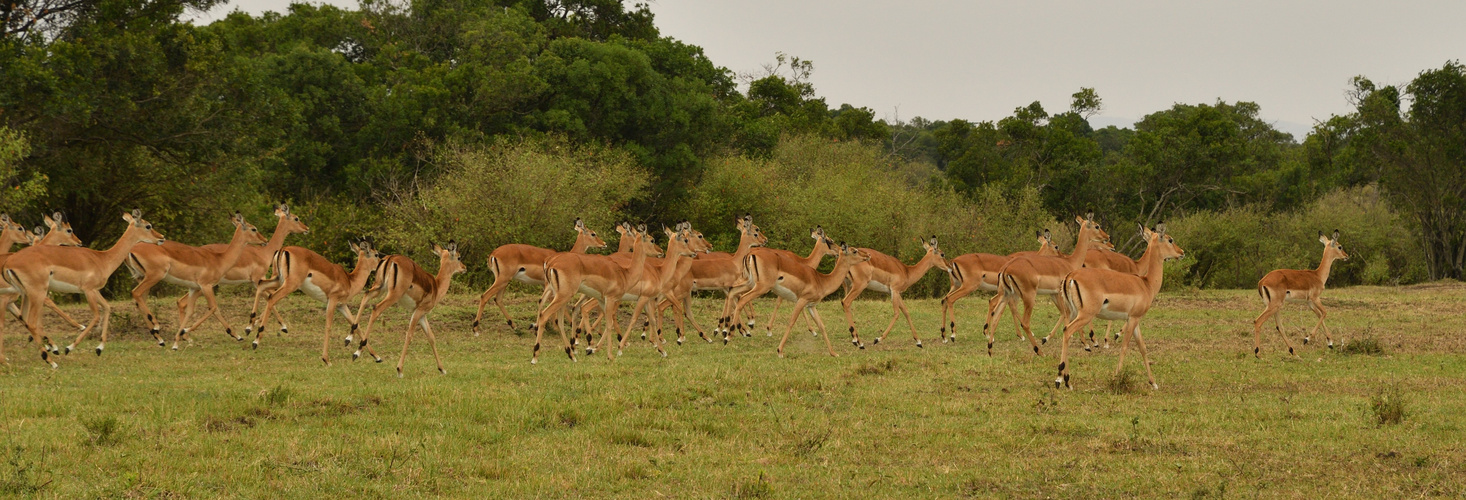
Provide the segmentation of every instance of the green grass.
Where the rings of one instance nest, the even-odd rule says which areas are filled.
[[[539,365],[529,364],[532,337],[508,331],[491,305],[481,337],[469,335],[474,297],[462,288],[431,316],[448,375],[437,374],[424,335],[416,334],[403,380],[394,373],[406,312],[394,309],[373,334],[384,364],[350,360],[340,320],[330,342],[333,367],[320,363],[320,305],[300,295],[285,302],[292,333],[267,332],[257,352],[226,337],[215,323],[196,332],[193,345],[176,352],[155,347],[129,303],[115,303],[114,334],[102,358],[91,354],[96,340],[87,340],[54,371],[43,365],[12,320],[5,350],[11,364],[0,369],[0,495],[51,497],[583,497],[805,498],[810,497],[1297,497],[1304,496],[1391,497],[1466,494],[1466,449],[1461,440],[1466,404],[1464,285],[1440,284],[1413,287],[1337,289],[1324,294],[1336,345],[1368,337],[1380,345],[1376,355],[1349,355],[1300,342],[1314,315],[1296,304],[1284,310],[1285,331],[1300,348],[1300,359],[1289,358],[1277,334],[1265,331],[1261,360],[1253,358],[1251,322],[1262,306],[1251,290],[1166,293],[1143,324],[1160,391],[1149,390],[1137,351],[1127,356],[1126,374],[1113,375],[1118,347],[1091,353],[1071,348],[1074,391],[1053,389],[1057,361],[1052,341],[1037,358],[1004,320],[991,358],[980,335],[982,297],[960,303],[958,344],[936,342],[938,311],[933,300],[907,300],[926,347],[918,350],[901,325],[887,341],[862,351],[850,346],[838,303],[820,305],[841,358],[825,356],[823,341],[796,327],[786,360],[774,356],[776,339],[762,335],[769,305],[761,302],[758,335],[730,343],[670,345],[665,360],[639,338],[613,363],[600,353],[573,364],[559,351],[559,335],[548,336]],[[857,320],[867,344],[890,319],[888,301],[857,301]],[[230,292],[224,302],[227,316],[242,322],[248,301]],[[516,321],[527,325],[533,295],[511,297]],[[1040,336],[1054,323],[1053,307],[1043,304],[1033,320]],[[719,300],[696,299],[697,315],[706,327]],[[153,307],[171,312],[171,298],[160,297]],[[84,304],[66,308],[87,318]]]

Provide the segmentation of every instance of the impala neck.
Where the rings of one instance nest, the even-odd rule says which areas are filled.
[[[1073,269],[1077,269],[1082,266],[1089,251],[1092,245],[1093,233],[1086,229],[1082,228],[1078,236],[1073,252],[1065,258]]]
[[[571,253],[586,254],[591,243],[590,238],[580,234],[575,241],[570,251]]]
[[[907,281],[910,282],[920,278],[926,274],[936,263],[940,257],[934,253],[928,252],[924,258],[912,266],[907,266]]]
[[[248,234],[244,226],[238,226],[222,257],[223,263],[226,269],[234,264],[243,253]]]
[[[1332,265],[1334,263],[1335,257],[1331,257],[1326,246],[1324,256],[1321,260],[1320,264],[1316,270],[1316,272],[1322,284],[1326,284],[1327,280],[1328,280]]]
[[[679,277],[680,272],[690,267],[691,260],[681,254],[686,248],[681,248],[674,250],[670,244],[667,250],[669,255],[663,262],[661,269],[660,281],[657,290],[664,290],[669,288],[672,282]]]
[[[632,241],[632,261],[629,268],[628,283],[634,283],[640,280],[644,272],[645,265],[649,244],[641,242],[639,237]]]
[[[109,274],[114,271],[120,266],[130,253],[132,248],[140,243],[139,238],[135,236],[136,226],[129,224],[129,227],[112,247],[104,251],[99,252],[102,254],[103,269]]]
[[[822,298],[832,293],[842,285],[849,270],[854,264],[853,260],[849,258],[842,253],[838,256],[834,267],[830,274],[814,273],[816,281],[812,284],[817,294]]]
[[[375,270],[376,265],[368,266],[363,265],[366,260],[359,258],[354,268],[348,275],[348,289],[350,293],[348,297],[353,296],[363,288]]]
[[[23,240],[16,238],[7,235],[7,236],[0,237],[0,255],[9,254],[13,246],[18,243],[21,243]]]
[[[286,217],[280,217],[279,221],[270,239],[265,246],[264,255],[272,255],[283,247],[283,243],[289,233],[286,227]]]
[[[823,239],[821,239],[816,243],[809,256],[805,258],[805,264],[812,268],[817,268],[820,264],[828,246],[826,246]]]
[[[739,245],[732,257],[739,262],[750,252],[757,238],[745,232],[740,239]]]
[[[452,269],[445,265],[440,264],[440,268],[436,277],[436,289],[434,292],[434,299],[438,300],[445,296],[450,285],[453,274]]]
[[[1141,278],[1149,287],[1151,297],[1155,297],[1161,288],[1164,275],[1163,269],[1164,261],[1159,255],[1160,237],[1158,236],[1151,242],[1148,245],[1145,253],[1140,260],[1146,263],[1140,269],[1143,273]]]

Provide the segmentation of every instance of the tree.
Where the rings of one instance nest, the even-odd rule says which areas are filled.
[[[1411,216],[1420,233],[1431,279],[1466,277],[1466,207],[1466,68],[1457,61],[1449,61],[1442,68],[1421,72],[1402,92],[1394,86],[1379,87],[1364,77],[1355,78],[1356,117],[1360,127],[1352,140],[1366,151],[1363,161],[1378,168],[1381,185],[1392,202]],[[1402,96],[1410,100],[1408,111],[1401,113]]]

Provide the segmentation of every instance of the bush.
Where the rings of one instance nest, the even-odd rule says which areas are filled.
[[[976,251],[1000,253],[1035,249],[1034,231],[1049,228],[1064,238],[1071,233],[1044,211],[1037,190],[1029,190],[1012,199],[996,188],[983,189],[974,203],[940,183],[935,170],[885,155],[879,147],[855,142],[831,142],[817,137],[783,137],[769,158],[727,157],[712,160],[681,212],[722,249],[735,247],[737,236],[733,219],[745,213],[752,214],[772,246],[806,254],[814,243],[808,236],[813,226],[822,226],[833,239],[887,253],[911,264],[925,253],[918,240],[935,234],[948,258]],[[947,290],[947,276],[934,271],[905,294],[909,297],[928,297]],[[829,259],[822,268],[826,271],[833,265]]]
[[[649,175],[621,150],[590,146],[574,146],[557,139],[533,140],[525,139],[480,145],[449,143],[437,147],[432,161],[439,163],[437,177],[383,192],[381,243],[384,249],[418,258],[427,269],[436,269],[429,251],[431,243],[456,239],[469,267],[468,279],[486,281],[489,275],[483,266],[473,264],[484,260],[493,249],[506,243],[521,243],[567,250],[574,241],[573,221],[578,217],[614,246],[612,227],[628,202],[644,194]]]
[[[1253,288],[1266,273],[1275,269],[1312,269],[1317,267],[1323,249],[1316,239],[1319,232],[1341,231],[1340,241],[1350,258],[1348,262],[1335,262],[1327,285],[1388,284],[1421,281],[1427,274],[1418,257],[1420,253],[1418,242],[1399,214],[1388,206],[1373,185],[1338,190],[1324,196],[1296,212],[1269,213],[1256,206],[1245,206],[1219,212],[1203,211],[1168,222],[1169,230],[1187,253],[1187,259],[1176,265],[1168,266],[1167,285],[1221,288]]]
[[[1377,389],[1370,402],[1369,411],[1373,421],[1377,427],[1400,424],[1407,415],[1407,403],[1403,392],[1397,384]]]

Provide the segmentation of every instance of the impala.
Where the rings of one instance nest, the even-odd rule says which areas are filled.
[[[403,349],[396,367],[399,379],[403,376],[403,367],[415,327],[421,326],[429,340],[439,372],[446,375],[437,350],[435,338],[426,316],[447,293],[453,275],[467,270],[459,258],[456,242],[450,241],[446,247],[432,246],[441,262],[436,276],[428,273],[408,257],[394,254],[381,260],[376,267],[374,288],[364,295],[357,313],[358,319],[369,299],[374,295],[382,298],[373,309],[362,335],[358,349],[353,355],[353,360],[359,359],[362,347],[378,362],[382,361],[368,344],[369,334],[374,323],[380,314],[393,305],[402,304],[412,309],[404,339]]]
[[[42,328],[41,307],[49,291],[85,294],[93,316],[77,338],[66,349],[69,353],[97,323],[101,323],[101,341],[96,348],[96,353],[100,355],[107,339],[111,308],[100,292],[110,276],[123,262],[133,247],[139,243],[161,244],[164,239],[142,216],[138,209],[122,216],[128,224],[127,228],[112,247],[104,251],[80,247],[58,246],[35,246],[22,249],[9,257],[0,273],[11,289],[19,291],[24,305],[23,319],[32,337],[41,341],[42,349],[41,357],[55,369],[58,365],[49,359],[45,346],[51,345]]]
[[[508,244],[497,247],[490,255],[487,261],[488,267],[495,277],[493,284],[480,297],[476,314],[472,325],[473,335],[479,335],[479,328],[485,306],[491,300],[499,308],[511,330],[515,324],[500,300],[500,296],[512,280],[533,285],[544,285],[543,263],[559,251],[523,244]],[[577,233],[577,237],[569,253],[585,254],[589,248],[603,248],[608,245],[594,231],[587,229],[581,219],[577,218],[574,223],[574,229]]]
[[[1114,251],[1114,245],[1108,241],[1095,244],[1098,248],[1091,248],[1086,256],[1083,267],[1099,269],[1105,269],[1133,275],[1144,276],[1149,270],[1141,267],[1142,261],[1134,260],[1124,254]],[[1107,320],[1104,348],[1109,348],[1112,332],[1116,341],[1120,339],[1120,333],[1113,333],[1113,321]],[[1089,341],[1085,346],[1085,350],[1089,351],[1100,346],[1096,338],[1093,328],[1091,328],[1088,335]]]
[[[1147,249],[1141,260],[1146,271],[1144,276],[1096,268],[1080,268],[1063,277],[1062,294],[1068,309],[1074,311],[1073,319],[1066,326],[1060,349],[1060,359],[1055,387],[1062,385],[1071,388],[1067,362],[1069,340],[1075,332],[1080,331],[1096,318],[1127,321],[1122,328],[1123,341],[1116,371],[1117,376],[1122,369],[1125,354],[1131,338],[1135,339],[1152,389],[1159,389],[1151,372],[1146,346],[1138,324],[1151,307],[1162,285],[1164,274],[1162,267],[1165,260],[1184,257],[1184,251],[1175,244],[1172,237],[1165,234],[1165,226],[1161,222],[1154,231],[1139,227],[1147,243]]]
[[[570,302],[577,291],[600,300],[605,331],[602,335],[609,335],[614,327],[617,310],[624,294],[644,273],[647,254],[651,245],[644,225],[636,228],[627,228],[623,237],[633,250],[631,262],[623,263],[609,256],[573,254],[557,254],[545,263],[547,295],[550,299],[540,310],[533,328],[536,334],[531,363],[536,364],[544,330],[549,327],[546,322],[553,318]],[[576,361],[574,349],[566,333],[562,320],[559,328],[566,353],[572,361]]]
[[[629,341],[631,332],[642,310],[646,309],[655,334],[652,343],[665,358],[666,353],[663,349],[662,330],[660,315],[651,312],[658,299],[666,298],[673,301],[674,315],[679,321],[684,304],[674,298],[668,297],[675,283],[685,280],[691,264],[697,253],[711,249],[704,239],[696,238],[690,224],[682,221],[673,229],[664,229],[668,237],[666,259],[646,259],[642,275],[625,292],[621,300],[635,301],[626,333],[616,337],[620,343],[617,349],[617,356]],[[594,348],[587,347],[588,356],[601,346],[598,342]],[[679,325],[677,343],[684,342]],[[600,342],[604,342],[607,336],[602,336]]]
[[[1015,319],[1015,329],[1029,340],[1036,355],[1040,353],[1039,344],[1031,332],[1031,317],[1037,295],[1047,295],[1057,299],[1065,276],[1082,266],[1088,250],[1094,242],[1106,240],[1110,237],[1092,218],[1092,213],[1083,217],[1075,216],[1080,226],[1074,251],[1069,256],[1054,256],[1048,257],[1030,256],[1018,257],[1003,266],[999,273],[1000,297],[990,305],[987,325],[985,329],[989,342],[989,355],[994,341],[993,335],[1003,306],[1006,301]],[[1062,301],[1054,300],[1062,320],[1072,316]],[[1016,301],[1022,299],[1023,315],[1019,317]]]
[[[849,269],[850,288],[842,302],[853,344],[863,349],[864,345],[859,339],[853,317],[852,306],[855,299],[867,288],[890,295],[894,313],[886,330],[872,342],[878,345],[895,326],[898,316],[904,316],[918,348],[923,346],[900,295],[934,267],[950,272],[948,263],[938,246],[937,238],[933,235],[929,240],[921,243],[926,252],[924,257],[913,266],[907,266],[896,258],[869,248],[858,249],[870,256],[869,260],[854,265]]]
[[[783,264],[793,265],[798,264],[813,269],[818,266],[825,255],[838,255],[834,242],[826,234],[822,227],[818,226],[811,232],[811,238],[816,241],[808,257],[801,257],[787,250],[760,247],[750,251],[749,255],[760,254],[762,260],[772,260],[777,258]],[[730,327],[736,327],[740,332],[744,332],[744,325],[741,319],[743,309],[749,306],[753,299],[768,292],[769,288],[765,288],[747,301],[741,301],[742,297],[753,291],[754,283],[746,278],[748,257],[744,257],[745,282],[731,289],[719,323],[719,328],[723,334],[724,344],[729,343]],[[768,327],[771,336],[773,319],[777,314],[780,299],[776,298]],[[749,328],[754,324],[750,314]],[[745,332],[745,336],[751,335]]]
[[[949,292],[942,298],[942,327],[938,334],[944,337],[943,342],[955,341],[956,317],[954,306],[957,301],[978,290],[993,292],[998,292],[997,274],[1004,264],[1017,257],[1029,255],[1048,256],[1059,255],[1058,250],[1047,231],[1035,233],[1040,247],[1038,251],[1024,251],[1005,256],[983,253],[966,254],[950,260],[948,270],[951,280]],[[949,337],[948,331],[947,326],[951,328]]]
[[[325,304],[325,327],[323,333],[322,361],[330,365],[328,354],[329,334],[334,316],[338,312],[349,322],[353,333],[357,330],[359,319],[349,308],[348,301],[362,290],[381,258],[380,254],[366,240],[359,243],[349,243],[350,248],[357,256],[355,267],[349,274],[339,265],[306,248],[295,246],[287,247],[276,254],[273,266],[276,270],[275,280],[279,282],[268,298],[258,323],[261,327],[267,322],[270,312],[275,309],[277,303],[296,290],[300,290],[308,296]],[[257,349],[263,328],[257,330],[252,346]],[[353,337],[349,333],[344,342],[349,347]]]
[[[81,246],[81,241],[75,235],[69,223],[65,222],[61,213],[57,212],[50,216],[43,216],[43,220],[49,231],[40,226],[35,227],[34,233],[27,233],[22,226],[12,223],[13,227],[19,230],[19,234],[12,237],[11,243],[7,244],[0,248],[0,267],[10,255],[9,249],[16,243],[24,243],[31,246]],[[53,302],[48,295],[45,300],[46,307],[53,311],[74,328],[82,329],[86,328]],[[19,319],[22,313],[13,301],[19,296],[14,293],[0,294],[1,309],[9,311]],[[54,353],[60,353],[54,346],[47,346]],[[0,316],[0,329],[3,329],[4,318]],[[0,350],[0,359],[3,359],[3,350]]]
[[[681,302],[683,316],[698,332],[701,337],[712,343],[704,331],[691,316],[691,295],[692,291],[715,290],[724,292],[725,297],[729,295],[733,286],[744,280],[743,259],[753,247],[762,247],[768,240],[752,222],[751,216],[743,216],[737,223],[740,233],[740,238],[738,246],[734,253],[710,252],[704,254],[692,261],[686,279],[675,282],[669,296],[658,305],[659,313],[672,305],[673,298]],[[681,323],[682,317],[676,318],[679,340],[683,335]],[[750,309],[750,318],[755,314]]]
[[[1254,323],[1254,355],[1260,358],[1261,327],[1270,316],[1275,319],[1275,328],[1287,346],[1290,355],[1296,355],[1293,346],[1281,329],[1280,309],[1285,302],[1305,302],[1318,318],[1318,322],[1304,339],[1305,346],[1321,326],[1331,349],[1335,346],[1325,322],[1326,312],[1320,300],[1335,259],[1347,261],[1349,257],[1338,242],[1339,232],[1336,228],[1331,238],[1319,232],[1319,241],[1325,246],[1319,266],[1312,270],[1298,270],[1282,269],[1271,271],[1262,278],[1258,285],[1258,292],[1266,307]]]
[[[750,292],[741,296],[739,305],[742,306],[768,291],[772,291],[784,299],[794,302],[794,311],[777,349],[778,356],[783,357],[784,348],[794,325],[802,314],[808,314],[812,323],[819,328],[831,356],[839,356],[834,351],[824,325],[815,307],[817,303],[840,287],[851,267],[870,260],[871,255],[842,243],[839,248],[834,269],[828,274],[822,274],[801,262],[779,257],[771,258],[769,254],[754,252],[745,258],[750,280],[754,285]]]
[[[179,326],[173,344],[173,350],[179,349],[179,339],[188,338],[188,331],[197,329],[212,315],[225,327],[225,333],[239,342],[244,338],[233,334],[231,327],[219,312],[213,289],[245,251],[246,244],[261,244],[267,241],[254,226],[246,222],[238,211],[229,219],[236,228],[229,243],[221,249],[216,246],[197,247],[169,241],[156,245],[145,245],[134,248],[125,262],[129,270],[140,282],[132,291],[132,299],[148,317],[152,316],[146,304],[147,295],[153,286],[162,281],[185,287],[187,292],[177,300]],[[190,323],[194,305],[199,294],[205,298],[208,308],[195,322]],[[154,322],[151,331],[159,346],[166,345]]]

